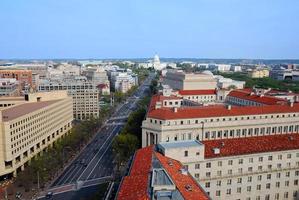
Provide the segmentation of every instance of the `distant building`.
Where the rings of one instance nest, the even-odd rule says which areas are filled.
[[[92,82],[97,85],[100,84],[109,84],[109,82],[108,78],[107,73],[103,68],[95,67],[88,67],[81,73],[88,78],[86,79]]]
[[[33,86],[32,77],[32,71],[30,70],[17,70],[1,69],[0,72],[0,78],[11,78],[16,79],[19,83],[21,87],[23,90],[25,89]]]
[[[163,79],[163,84],[171,86],[173,89],[178,90],[202,90],[213,89],[217,88],[217,84],[216,80],[211,72],[197,73],[184,73],[183,71],[169,70],[168,70],[164,78]]]
[[[73,99],[73,114],[75,119],[80,120],[90,119],[92,117],[96,118],[99,117],[99,91],[95,84],[90,83],[92,82],[87,81],[85,77],[81,77],[83,78],[78,80],[74,79],[52,80],[44,80],[40,83],[39,87],[39,91],[44,92],[42,91],[47,91],[66,90]]]
[[[101,84],[97,85],[97,87],[98,88],[101,95],[110,95],[110,85],[108,84]]]
[[[0,145],[0,177],[15,176],[24,169],[24,165],[31,159],[50,145],[54,144],[57,139],[70,132],[72,126],[73,114],[72,98],[67,96],[66,91],[60,91],[56,92],[38,93],[24,95],[26,97],[0,97],[0,121],[2,141]]]
[[[243,89],[245,85],[245,81],[239,81],[233,80],[229,78],[224,78],[223,76],[217,75],[218,76],[214,76],[217,80],[217,87],[221,89]]]
[[[260,78],[269,77],[269,69],[263,68],[255,68],[257,69],[252,69],[247,71],[249,77],[254,78]]]
[[[15,80],[17,79],[7,78],[0,78],[0,96],[16,96],[20,95],[20,88],[18,83],[19,82]]]

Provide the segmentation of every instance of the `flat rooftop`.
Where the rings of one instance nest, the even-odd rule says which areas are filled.
[[[185,141],[180,141],[164,142],[158,144],[164,148],[164,149],[179,148],[192,147],[201,146],[202,144],[201,142],[194,140],[183,140]]]
[[[35,111],[46,107],[51,105],[61,100],[53,100],[51,101],[37,102],[20,104],[20,105],[9,107],[6,108],[8,109],[3,109],[2,112],[2,121],[6,122],[17,118]]]

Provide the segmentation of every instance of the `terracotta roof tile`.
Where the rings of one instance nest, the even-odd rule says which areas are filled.
[[[118,200],[148,200],[150,199],[147,191],[148,187],[149,178],[149,174],[151,170],[152,162],[152,158],[153,148],[152,146],[140,149],[136,152],[129,176],[127,176],[124,178],[120,188],[120,190],[117,197]]]
[[[183,167],[182,165],[179,161],[166,157],[159,153],[155,153],[156,156],[172,179],[179,191],[186,200],[206,200],[210,198],[207,195],[197,183],[191,176],[190,174],[186,175],[182,174],[179,170]],[[188,191],[186,188],[187,185],[191,185],[192,191]],[[172,165],[171,167],[168,163],[170,159],[172,161]]]
[[[247,90],[233,90],[227,95],[230,96],[235,97],[237,98],[246,100],[261,103],[267,105],[284,104],[288,102],[284,99],[279,98],[271,96],[260,96],[255,94],[251,94],[251,92]]]
[[[236,106],[232,106],[230,110],[223,106],[211,106],[191,107],[177,108],[177,112],[174,112],[173,109],[167,108],[155,109],[149,110],[147,117],[165,120],[170,119],[175,119],[198,118],[219,117],[230,116],[253,115],[258,115],[276,113],[288,113],[299,112],[299,103],[294,103],[293,107],[286,105],[280,105],[258,106],[248,106],[244,107]]]
[[[216,95],[216,90],[180,90],[177,92],[181,95]]]
[[[280,151],[289,150],[299,149],[299,134],[295,133],[293,134],[274,135],[264,136],[248,137],[244,138],[224,139],[217,140],[201,141],[205,146],[205,158],[210,158],[230,156],[259,153]],[[220,154],[214,154],[213,148],[220,148]]]

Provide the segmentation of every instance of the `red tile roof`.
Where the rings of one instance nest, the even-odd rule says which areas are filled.
[[[151,198],[149,195],[148,190],[152,165],[152,158],[153,154],[160,162],[169,175],[174,182],[177,188],[182,195],[186,200],[204,200],[209,199],[202,189],[190,175],[182,175],[179,171],[182,167],[181,163],[175,160],[171,159],[173,163],[172,167],[168,165],[169,158],[165,157],[159,153],[155,153],[152,146],[140,149],[136,152],[133,163],[131,168],[130,175],[124,178],[117,196],[117,200],[150,200]],[[188,191],[186,188],[186,185],[191,185],[193,191]]]
[[[251,94],[251,92],[247,90],[233,90],[227,95],[230,96],[235,97],[237,98],[246,100],[260,103],[266,105],[284,104],[288,102],[284,99],[279,98],[271,96],[260,96],[255,94]]]
[[[119,200],[150,200],[147,189],[148,189],[149,176],[150,170],[151,172],[153,147],[151,146],[149,147],[143,148],[138,150],[135,155],[133,163],[131,168],[130,175],[124,178],[119,192],[117,198]]]
[[[191,107],[177,108],[177,112],[174,112],[173,109],[169,108],[153,109],[149,111],[147,117],[165,120],[170,119],[178,119],[197,118],[218,117],[231,116],[252,115],[256,115],[280,113],[288,113],[299,112],[299,103],[294,103],[293,107],[286,105],[280,105],[258,106],[248,106],[244,107],[236,106],[232,106],[230,110],[223,106],[211,106]]]
[[[21,104],[16,106],[9,107],[6,109],[2,110],[2,120],[5,121],[9,121],[17,118],[22,116],[40,109],[44,108],[53,104],[61,100],[53,100],[51,101],[37,102]]]
[[[216,95],[216,90],[212,89],[214,90],[180,90],[177,92],[181,95]]]
[[[183,167],[182,165],[179,161],[166,157],[159,153],[155,153],[155,155],[163,166],[172,179],[177,188],[185,200],[206,200],[210,198],[207,195],[192,177],[190,174],[186,175],[182,174],[179,170]],[[192,191],[188,191],[186,188],[187,185],[191,185]],[[170,159],[171,160],[173,165],[171,167],[168,163]]]
[[[295,133],[293,134],[274,135],[264,136],[248,137],[244,138],[224,139],[217,140],[201,141],[205,146],[205,158],[212,158],[219,157],[232,156],[250,154],[266,152],[270,152],[290,150],[299,149],[299,134]],[[214,154],[213,148],[220,148],[220,154]],[[224,146],[221,145],[224,144]]]

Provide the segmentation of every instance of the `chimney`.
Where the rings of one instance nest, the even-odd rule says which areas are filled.
[[[294,101],[293,100],[289,100],[288,103],[289,106],[292,107],[294,106]]]
[[[227,105],[226,108],[229,110],[231,110],[232,106],[231,105]]]
[[[220,154],[220,148],[213,148],[213,153],[217,155],[218,154]]]

